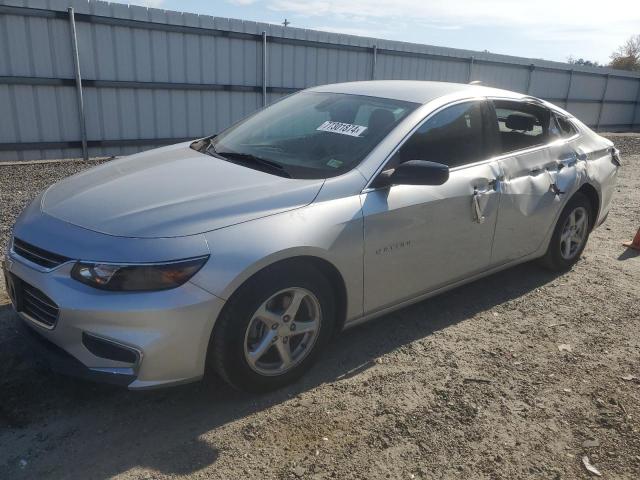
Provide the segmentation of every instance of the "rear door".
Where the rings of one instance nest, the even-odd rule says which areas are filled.
[[[504,176],[500,184],[501,199],[496,228],[492,264],[499,264],[520,258],[536,251],[541,245],[549,229],[553,227],[555,219],[564,202],[563,178],[575,176],[575,154],[568,146],[558,141],[557,126],[550,110],[539,104],[531,102],[506,100],[492,100],[495,114],[493,124],[500,140],[499,163]]]
[[[365,312],[371,312],[436,289],[486,269],[491,262],[491,249],[497,213],[499,194],[494,188],[500,172],[497,162],[491,160],[492,154],[486,131],[486,103],[483,99],[459,103],[446,107],[429,118],[400,146],[383,170],[388,170],[407,160],[428,160],[449,165],[450,176],[447,182],[438,186],[396,185],[364,192],[361,197],[364,216],[364,256]]]

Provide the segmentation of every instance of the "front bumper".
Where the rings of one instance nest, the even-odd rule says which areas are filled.
[[[122,386],[128,386],[136,380],[136,376],[133,369],[129,368],[111,369],[105,370],[89,368],[64,350],[48,340],[44,337],[25,320],[19,319],[16,321],[21,340],[37,355],[37,360],[40,360],[45,366],[58,373],[79,378],[86,380],[112,384]]]
[[[52,328],[44,325],[23,311],[17,313],[27,329],[24,336],[44,355],[52,369],[83,378],[125,385],[132,390],[180,384],[200,379],[204,374],[208,342],[215,321],[225,302],[190,282],[175,289],[157,292],[107,292],[91,288],[72,279],[70,273],[73,263],[66,263],[50,271],[43,271],[10,251],[4,266],[12,276],[38,289],[57,304],[59,310],[57,322]],[[98,356],[87,348],[86,341],[87,335],[137,352],[135,360],[128,362]]]

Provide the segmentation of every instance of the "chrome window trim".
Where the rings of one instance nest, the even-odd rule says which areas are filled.
[[[404,144],[422,125],[436,114],[447,108],[458,104],[476,101],[488,101],[501,100],[522,103],[530,103],[546,109],[552,114],[560,115],[570,122],[572,118],[548,107],[541,101],[533,97],[527,97],[520,99],[515,99],[510,97],[488,96],[483,97],[471,97],[463,99],[458,99],[445,104],[430,112],[419,122],[411,130],[385,158],[378,168],[375,173],[368,181],[361,193],[367,193],[388,187],[380,187],[374,188],[370,186],[373,182],[384,169],[384,167]],[[577,133],[571,137],[565,139],[559,138],[547,143],[527,148],[516,150],[475,162],[450,168],[450,172],[454,172],[488,163],[505,159],[515,156],[533,153],[548,148],[554,144],[567,143],[581,137],[581,130],[572,121],[572,125],[576,128]]]

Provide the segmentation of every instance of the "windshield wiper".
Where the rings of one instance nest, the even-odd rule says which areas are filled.
[[[291,179],[291,174],[287,171],[283,165],[274,161],[265,159],[248,153],[234,152],[227,151],[223,152],[219,152],[215,149],[215,145],[211,143],[207,149],[207,151],[212,151],[216,156],[234,161],[238,161],[244,163],[252,163],[266,167],[280,175]]]
[[[217,137],[217,134],[211,136],[200,139],[195,141],[190,144],[190,147],[195,150],[202,153],[202,152],[207,153],[208,148],[212,145],[213,140]]]

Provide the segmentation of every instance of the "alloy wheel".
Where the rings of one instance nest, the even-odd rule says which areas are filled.
[[[316,296],[307,289],[296,287],[292,287],[278,292],[262,303],[249,322],[245,335],[244,344],[245,359],[250,367],[259,374],[269,376],[280,375],[300,364],[312,350],[320,330],[322,318],[320,304]]]
[[[583,207],[577,207],[568,216],[563,227],[560,239],[560,252],[562,257],[566,260],[571,260],[581,249],[587,237],[589,221],[587,210]]]

